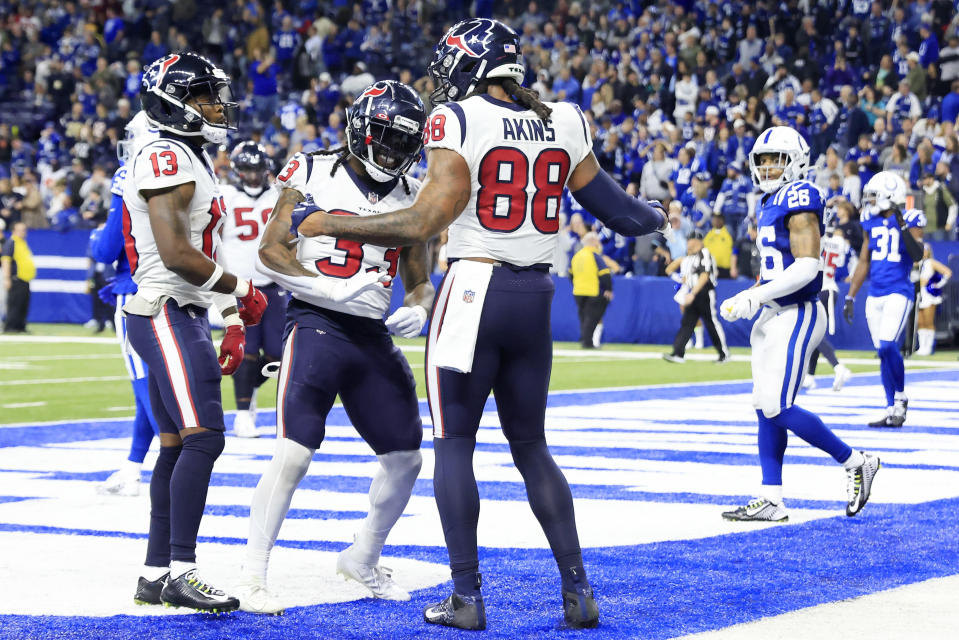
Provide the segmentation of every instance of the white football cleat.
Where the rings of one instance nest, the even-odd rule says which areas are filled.
[[[338,555],[336,572],[346,579],[352,579],[367,587],[375,598],[397,601],[408,601],[412,598],[409,593],[397,585],[392,579],[390,569],[381,566],[361,563],[353,559],[349,553],[352,546],[344,550]]]
[[[814,389],[818,386],[815,379],[813,375],[806,374],[803,379],[801,385],[804,390],[809,391]]]
[[[134,473],[129,469],[120,469],[112,474],[95,488],[98,495],[127,496],[138,496],[140,492],[140,486],[141,482],[139,472]]]
[[[255,422],[255,414],[248,410],[241,410],[236,413],[233,427],[235,436],[242,438],[258,438],[259,436]]]
[[[837,392],[840,391],[844,384],[851,379],[852,373],[845,365],[838,363],[834,370],[835,375],[832,387],[833,391]]]
[[[731,511],[723,512],[722,517],[727,520],[736,521],[753,521],[788,522],[788,513],[783,504],[778,505],[765,498],[760,498],[755,499],[748,504]]]
[[[235,596],[239,601],[240,610],[256,614],[275,615],[282,615],[285,611],[285,607],[274,594],[267,589],[266,585],[255,580],[249,580],[236,587]]]

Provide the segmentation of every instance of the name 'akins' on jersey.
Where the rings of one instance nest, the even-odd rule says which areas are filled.
[[[503,141],[555,142],[556,138],[556,134],[554,128],[537,117],[535,118],[521,118],[503,117]]]

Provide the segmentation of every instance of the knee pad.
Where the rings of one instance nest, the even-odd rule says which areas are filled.
[[[899,352],[899,348],[897,343],[893,341],[881,341],[878,350],[879,357],[883,360],[890,358],[894,358]]]
[[[222,452],[225,446],[225,437],[222,431],[205,430],[189,435],[183,438],[183,449],[201,452],[209,456],[212,460],[216,460]]]
[[[405,479],[408,481],[414,481],[419,474],[422,466],[422,456],[420,450],[396,451],[376,456],[389,477],[396,480]]]

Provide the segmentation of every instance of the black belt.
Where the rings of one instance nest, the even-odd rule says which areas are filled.
[[[497,267],[505,267],[513,271],[535,271],[544,273],[548,273],[552,266],[551,264],[545,263],[540,263],[524,266],[516,265],[512,263],[501,261],[497,261],[490,263],[485,263]],[[456,258],[448,259],[448,264],[450,265],[462,259]]]

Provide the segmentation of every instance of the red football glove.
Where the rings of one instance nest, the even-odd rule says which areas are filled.
[[[260,321],[268,304],[267,297],[250,283],[247,295],[237,299],[240,305],[238,310],[240,318],[245,326],[250,326],[257,325]]]
[[[218,360],[223,375],[232,375],[239,367],[243,360],[245,352],[245,331],[243,326],[239,324],[227,324],[226,331],[220,346],[220,354]]]

